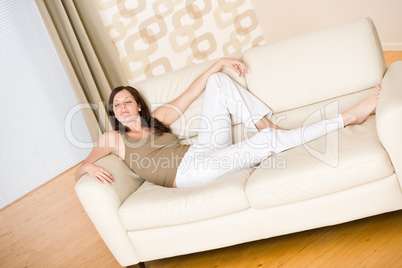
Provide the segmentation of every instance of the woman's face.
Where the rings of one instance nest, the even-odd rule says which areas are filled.
[[[123,124],[128,123],[133,120],[137,120],[139,116],[139,112],[141,108],[138,105],[135,99],[131,94],[129,91],[124,89],[125,90],[122,90],[116,94],[113,100],[113,111],[117,120],[121,122]]]

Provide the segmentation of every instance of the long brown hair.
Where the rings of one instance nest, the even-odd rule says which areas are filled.
[[[141,119],[141,126],[143,127],[150,128],[155,134],[160,135],[164,133],[170,133],[171,129],[165,125],[156,118],[152,117],[148,106],[138,91],[134,88],[130,86],[119,86],[114,89],[111,93],[109,99],[109,103],[108,112],[110,121],[112,125],[113,129],[118,131],[121,133],[126,133],[129,129],[120,123],[115,116],[113,109],[113,103],[115,95],[119,92],[123,90],[128,90],[134,98],[138,105],[142,109],[139,112]]]

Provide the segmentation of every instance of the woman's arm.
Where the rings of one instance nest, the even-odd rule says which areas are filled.
[[[92,150],[91,152],[81,165],[75,172],[75,179],[78,180],[83,174],[88,173],[92,177],[98,181],[99,183],[103,183],[109,185],[114,184],[114,179],[112,175],[106,170],[100,166],[94,164],[94,162],[105,156],[115,152],[118,148],[118,136],[117,132],[113,131],[109,131],[102,135],[98,142]]]
[[[187,109],[196,98],[202,93],[206,86],[209,77],[214,73],[218,72],[225,66],[233,70],[241,77],[245,73],[247,73],[247,69],[245,65],[241,60],[234,58],[222,58],[215,63],[205,72],[194,81],[187,90],[176,99],[171,102],[160,107],[154,111],[153,116],[163,123],[168,126],[178,119]]]

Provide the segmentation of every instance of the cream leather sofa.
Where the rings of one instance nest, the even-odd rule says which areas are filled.
[[[380,82],[382,87],[377,110],[363,125],[350,126],[325,137],[268,158],[255,168],[238,172],[201,187],[189,189],[175,189],[160,187],[144,181],[138,177],[117,157],[110,155],[96,162],[112,173],[116,181],[114,186],[105,186],[97,183],[85,174],[76,185],[76,191],[83,206],[101,236],[119,263],[124,266],[152,260],[224,247],[237,244],[345,222],[395,210],[402,209],[402,62],[393,63],[387,70],[380,42],[373,22],[368,17],[252,49],[239,56],[248,67],[249,73],[241,80],[228,70],[223,70],[262,100],[274,111],[273,121],[285,128],[295,128],[341,112],[361,100]],[[186,89],[193,80],[211,65],[213,61],[195,65],[138,83],[134,86],[139,89],[153,108],[173,99]],[[183,117],[172,125],[173,132],[185,142],[189,142],[197,133],[197,115],[201,112],[202,96],[186,112]],[[233,135],[235,140],[241,140],[250,135],[237,119],[233,118]]]

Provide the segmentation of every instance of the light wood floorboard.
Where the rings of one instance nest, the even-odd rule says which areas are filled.
[[[385,51],[384,54],[387,65],[388,66],[394,62],[397,61],[402,61],[402,51]]]
[[[153,261],[146,263],[147,268],[190,267],[402,267],[402,210],[340,225],[302,232],[258,241],[211,251]],[[99,236],[80,204],[74,191],[74,167],[0,211],[0,267],[120,267]],[[388,65],[397,60],[402,60],[402,52],[384,52]]]

